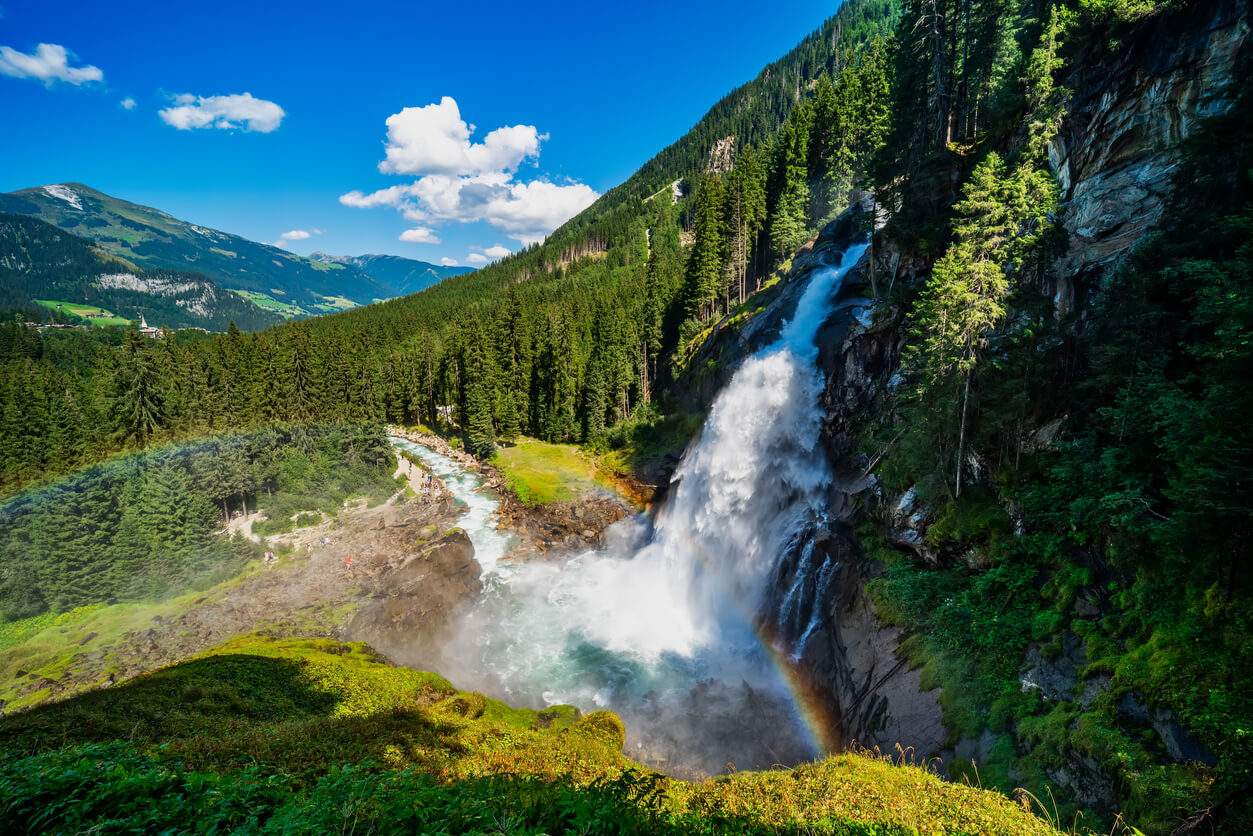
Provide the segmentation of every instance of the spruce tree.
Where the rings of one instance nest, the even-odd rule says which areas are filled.
[[[806,239],[808,225],[807,218],[810,205],[807,165],[811,109],[806,103],[797,106],[782,129],[776,145],[773,166],[773,208],[770,219],[770,241],[773,254],[779,258],[785,258]]]
[[[116,434],[123,445],[142,447],[165,426],[166,414],[165,394],[158,370],[149,351],[137,333],[128,332],[117,377],[113,407]]]

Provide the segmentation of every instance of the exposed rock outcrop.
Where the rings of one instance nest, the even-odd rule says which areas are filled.
[[[418,542],[392,556],[387,570],[373,575],[367,588],[371,597],[357,611],[347,629],[347,634],[353,641],[364,641],[396,661],[422,668],[438,658],[438,651],[446,639],[446,633],[458,615],[464,612],[481,589],[481,568],[474,556],[474,548],[464,530],[454,528],[430,544]]]
[[[1201,118],[1231,106],[1224,89],[1231,76],[1236,54],[1248,37],[1250,28],[1245,0],[1222,0],[1210,3],[1194,3],[1175,13],[1161,14],[1140,29],[1117,51],[1103,53],[1100,60],[1077,60],[1063,83],[1072,92],[1063,126],[1048,150],[1051,164],[1057,175],[1062,192],[1061,223],[1070,235],[1069,251],[1057,263],[1056,305],[1063,314],[1073,309],[1075,289],[1096,285],[1106,269],[1119,260],[1159,220],[1178,159],[1178,144],[1192,133]]]

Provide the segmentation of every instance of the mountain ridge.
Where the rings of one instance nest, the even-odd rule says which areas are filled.
[[[84,184],[74,182],[36,186],[0,195],[0,212],[34,217],[89,240],[110,254],[128,261],[140,268],[199,272],[223,288],[255,302],[260,307],[288,316],[312,315],[360,306],[399,295],[394,288],[352,265],[335,265],[318,262],[261,242],[178,219],[162,210],[114,197]]]
[[[151,321],[151,325],[225,331],[231,321],[244,330],[254,330],[278,323],[279,317],[222,288],[203,275],[188,271],[146,270],[98,248],[90,241],[34,217],[0,213],[0,307],[30,307],[42,303],[60,310],[63,302],[107,309],[127,320],[133,312]]]
[[[474,268],[461,266],[445,266],[397,255],[369,253],[355,256],[335,255],[316,251],[307,256],[311,260],[328,264],[337,264],[356,267],[377,280],[395,289],[400,297],[421,291],[449,277],[472,272]]]

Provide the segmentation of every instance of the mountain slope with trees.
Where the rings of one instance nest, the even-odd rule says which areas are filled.
[[[226,292],[201,274],[163,270],[143,270],[99,250],[91,242],[39,220],[25,216],[0,214],[0,308],[20,308],[28,320],[43,321],[51,316],[49,309],[37,306],[35,299],[89,305],[107,309],[127,319],[145,318],[155,327],[185,328],[194,327],[224,332],[231,322],[250,331],[274,325],[280,318],[231,293]],[[66,308],[58,312],[60,322],[78,321]]]
[[[73,183],[31,188],[0,195],[0,212],[34,217],[89,240],[104,251],[143,269],[199,272],[229,291],[243,291],[297,316],[324,313],[396,296],[395,290],[352,265],[330,264],[313,261],[273,246],[179,220],[162,211],[116,198],[81,184]]]

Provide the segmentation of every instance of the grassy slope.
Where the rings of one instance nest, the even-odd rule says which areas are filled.
[[[124,326],[128,325],[128,320],[100,307],[83,304],[77,304],[59,300],[45,300],[35,299],[36,304],[52,309],[59,307],[65,312],[76,316],[83,317],[86,324],[102,326],[109,325],[115,325]],[[85,318],[88,314],[93,316],[89,319]]]
[[[499,448],[491,463],[501,470],[511,488],[525,502],[535,504],[572,501],[585,493],[615,488],[613,480],[574,445],[548,443],[532,439],[521,439],[512,446]]]
[[[211,601],[221,599],[247,580],[251,574],[262,571],[261,562],[253,561],[241,574],[206,591],[192,591],[165,601],[85,605],[64,613],[49,613],[0,625],[0,697],[7,712],[40,704],[49,697],[49,689],[44,689],[19,697],[19,688],[33,676],[56,680],[82,654],[114,652],[125,643],[124,634],[143,630],[151,626],[154,616],[171,620],[186,611],[197,601]],[[106,666],[102,671],[102,682],[111,669]]]
[[[602,711],[577,719],[572,709],[516,710],[474,693],[458,692],[438,675],[393,667],[363,644],[244,636],[198,657],[118,686],[8,717],[0,725],[0,828],[10,832],[80,831],[92,826],[208,832],[215,828],[259,832],[336,828],[349,832],[523,832],[810,832],[856,834],[1051,834],[1054,830],[1001,795],[943,782],[919,767],[896,766],[876,758],[846,755],[787,771],[748,773],[693,785],[644,772],[621,755],[623,729],[615,716]]]

